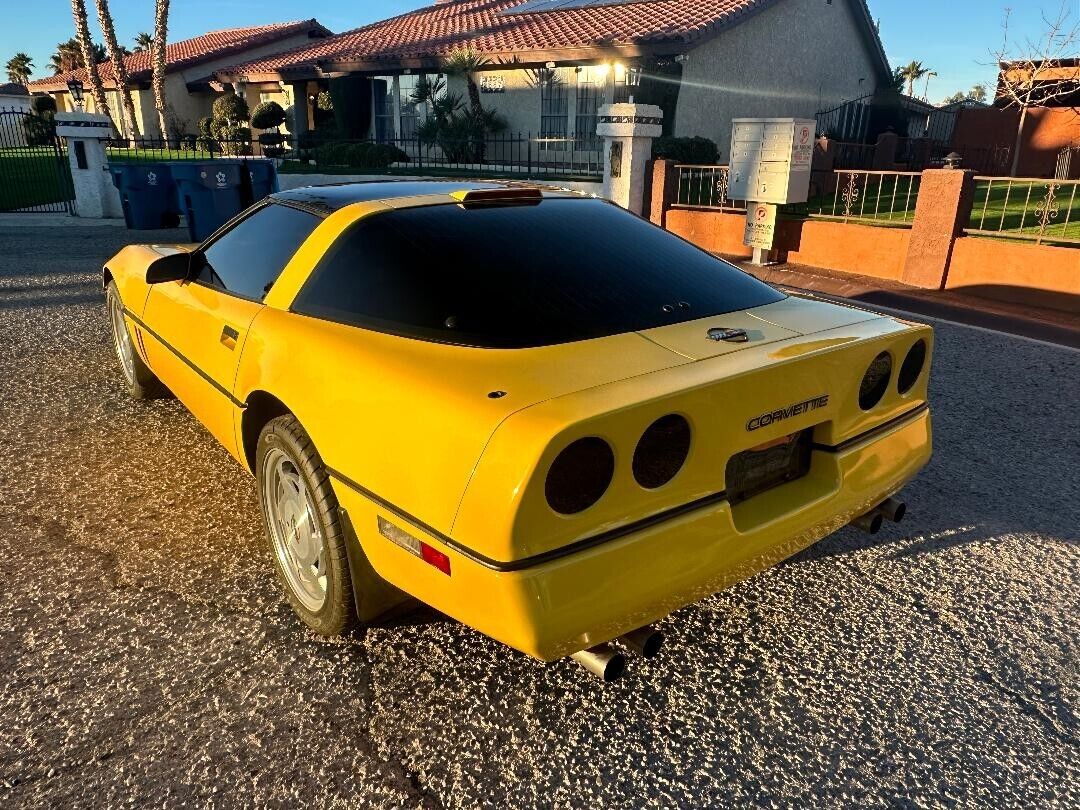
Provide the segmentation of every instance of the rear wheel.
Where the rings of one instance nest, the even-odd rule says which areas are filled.
[[[121,300],[114,281],[109,281],[106,291],[106,298],[112,336],[115,349],[126,386],[131,396],[137,399],[147,399],[161,396],[165,393],[165,389],[158,379],[142,360],[135,349],[130,330],[126,322]]]
[[[337,502],[324,466],[310,439],[296,418],[290,414],[272,419],[261,431],[256,452],[256,479],[268,542],[280,583],[293,610],[315,632],[329,636],[342,634],[357,624],[344,532]]]

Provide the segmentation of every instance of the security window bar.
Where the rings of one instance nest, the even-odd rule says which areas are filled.
[[[549,151],[564,151],[567,147],[569,102],[567,85],[571,74],[570,70],[563,68],[552,69],[544,68],[538,72],[541,96],[540,150]]]

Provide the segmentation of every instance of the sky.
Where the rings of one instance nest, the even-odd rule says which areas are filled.
[[[992,89],[997,74],[988,51],[1001,45],[1003,9],[1009,4],[1014,8],[1010,25],[1017,42],[1042,33],[1041,13],[1055,15],[1063,0],[868,0],[872,15],[880,21],[881,34],[890,63],[894,66],[918,60],[938,74],[930,79],[929,97],[933,102],[982,82]],[[183,39],[216,29],[314,17],[336,33],[429,4],[432,0],[224,0],[172,0],[170,12],[169,39]],[[47,75],[46,66],[57,43],[73,35],[70,0],[0,0],[0,67],[18,50],[29,52],[35,63],[34,79]],[[121,42],[130,48],[138,31],[152,31],[154,0],[111,0],[110,5]],[[100,39],[92,0],[86,0],[95,39]],[[1066,0],[1076,19],[1079,0]],[[920,80],[916,95],[924,95],[926,82]]]

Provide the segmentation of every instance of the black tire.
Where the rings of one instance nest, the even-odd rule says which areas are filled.
[[[106,289],[107,310],[114,347],[121,370],[122,378],[129,393],[135,399],[152,399],[165,396],[169,393],[165,387],[143,361],[135,347],[135,339],[121,314],[118,319],[117,312],[122,313],[123,307],[115,282],[110,280]],[[126,363],[124,353],[130,357]],[[118,333],[119,328],[124,330],[122,334]]]
[[[291,607],[310,629],[324,636],[336,636],[347,632],[358,625],[346,546],[346,538],[337,500],[330,483],[328,474],[310,438],[294,416],[288,414],[270,420],[260,433],[256,451],[256,471],[257,491],[264,522],[267,543],[279,582]],[[296,566],[297,573],[289,574],[283,557],[294,560],[287,549],[290,544],[284,537],[286,533],[273,527],[272,506],[267,490],[270,476],[280,477],[279,465],[290,467],[289,474],[296,474],[305,488],[301,496],[310,506],[303,510],[305,517],[299,522],[316,524],[323,548],[315,565]],[[314,573],[325,583],[323,601],[319,606],[312,605],[311,592],[305,593],[301,581]],[[290,537],[300,538],[300,531],[288,533]],[[293,549],[301,542],[297,538]]]

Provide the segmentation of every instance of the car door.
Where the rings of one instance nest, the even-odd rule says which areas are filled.
[[[152,287],[142,317],[155,338],[145,341],[151,369],[228,450],[235,451],[233,410],[241,404],[231,395],[237,367],[248,329],[263,306],[262,300],[290,259],[321,219],[306,211],[276,203],[268,203],[255,208],[211,238],[192,255],[192,277],[184,281],[159,283]]]

